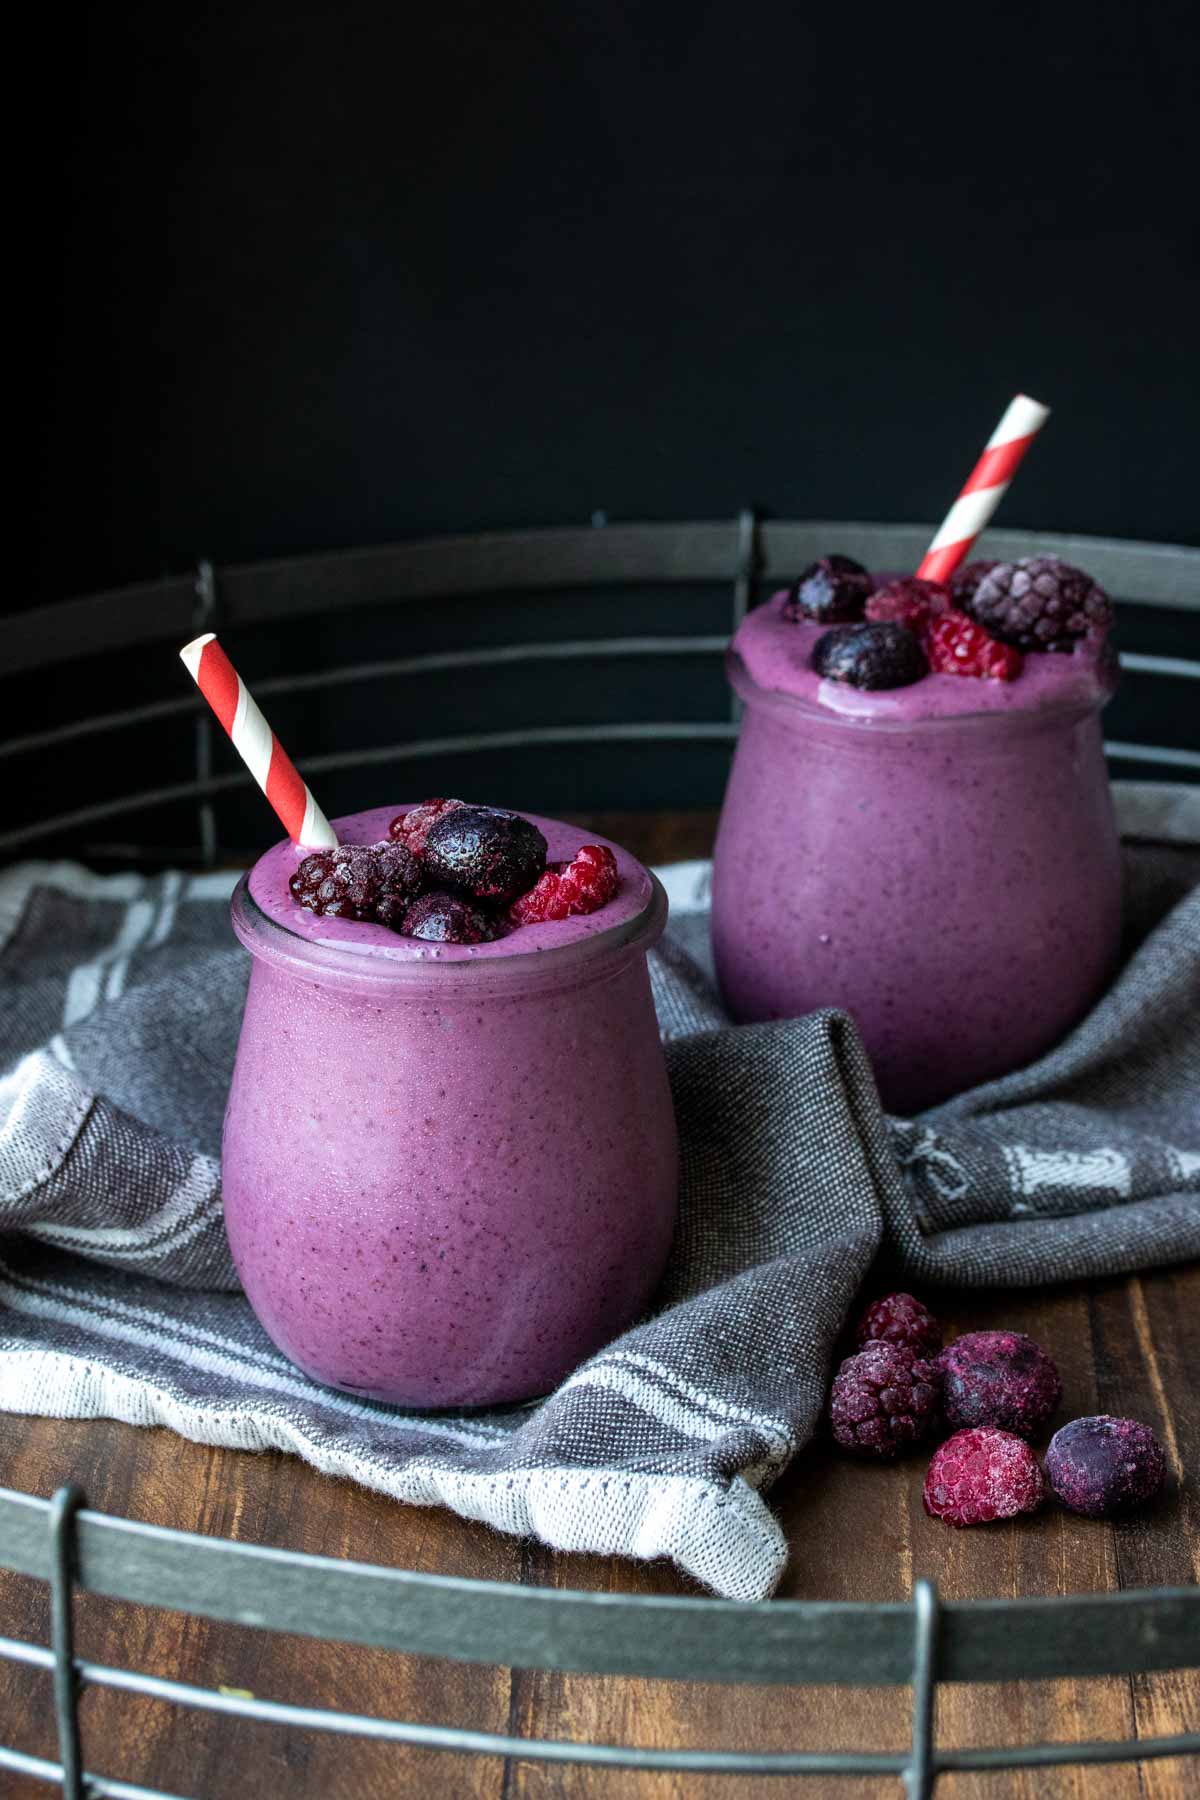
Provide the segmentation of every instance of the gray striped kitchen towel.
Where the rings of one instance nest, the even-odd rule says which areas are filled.
[[[1065,1043],[1035,1065],[912,1120],[885,1119],[855,1027],[839,1013],[736,1029],[724,1017],[707,962],[706,864],[668,869],[674,920],[651,968],[682,1137],[682,1223],[654,1314],[578,1369],[545,1401],[483,1414],[416,1415],[324,1388],[299,1372],[270,1345],[237,1289],[222,1226],[217,1150],[248,965],[227,926],[227,876],[94,877],[73,864],[19,864],[0,878],[0,1409],[74,1417],[109,1416],[247,1450],[280,1449],[407,1502],[434,1503],[560,1548],[669,1558],[720,1594],[749,1601],[770,1594],[785,1563],[785,1540],[763,1492],[815,1430],[833,1344],[866,1271],[881,1254],[912,1283],[1029,1284],[1184,1260],[1200,1251],[1200,790],[1121,789],[1128,881],[1128,954],[1114,987]]]

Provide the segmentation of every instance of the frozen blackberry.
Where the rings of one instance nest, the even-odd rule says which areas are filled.
[[[1018,1332],[995,1330],[965,1334],[950,1344],[936,1359],[943,1378],[943,1404],[947,1423],[957,1428],[986,1426],[1032,1438],[1050,1418],[1061,1398],[1061,1381],[1054,1361],[1030,1337]]]
[[[460,895],[439,891],[423,894],[406,911],[400,929],[404,935],[428,941],[470,944],[494,941],[503,934],[499,923],[479,908],[472,905]]]
[[[430,880],[483,900],[505,903],[534,886],[546,867],[547,845],[544,836],[530,821],[515,813],[483,807],[463,806],[446,812],[429,826],[424,845],[424,865]]]
[[[374,845],[342,845],[331,851],[313,852],[302,860],[289,882],[290,892],[301,906],[319,916],[340,917],[360,922],[374,922],[397,930],[401,916],[425,885],[422,867],[404,845],[386,842]]]
[[[891,689],[911,684],[929,673],[929,665],[918,638],[903,625],[892,622],[870,622],[837,627],[823,634],[813,647],[812,668],[824,678],[871,690]]]
[[[996,559],[982,559],[977,561],[961,565],[950,576],[948,584],[953,606],[970,612],[970,601],[980,583],[998,564]]]
[[[1035,1455],[1021,1438],[1000,1429],[986,1428],[960,1431],[938,1447],[931,1460],[923,1491],[923,1504],[928,1515],[960,1528],[1037,1511],[1044,1496],[1044,1479]]]
[[[426,838],[433,824],[447,813],[462,808],[465,804],[462,800],[450,798],[432,798],[392,819],[389,826],[389,835],[392,839],[404,843],[417,858],[423,857]]]
[[[1105,1517],[1124,1513],[1154,1498],[1166,1481],[1166,1456],[1150,1428],[1136,1420],[1099,1414],[1073,1420],[1054,1434],[1046,1454],[1045,1467],[1051,1489],[1067,1509],[1091,1517]]]
[[[941,583],[914,576],[898,579],[873,592],[866,602],[866,619],[876,622],[894,622],[905,626],[920,635],[934,619],[947,611],[951,604],[950,590]]]
[[[917,1358],[903,1345],[874,1341],[843,1362],[832,1384],[829,1411],[833,1437],[841,1447],[867,1457],[888,1458],[929,1435],[938,1419],[940,1382],[934,1364]]]
[[[871,576],[861,564],[846,556],[834,554],[819,559],[807,567],[788,591],[782,611],[782,617],[794,622],[806,619],[829,623],[861,619],[872,584]]]
[[[1069,651],[1081,637],[1102,635],[1111,623],[1112,605],[1107,595],[1087,573],[1050,555],[996,563],[961,603],[991,635],[1025,650]]]
[[[857,1340],[860,1346],[873,1341],[878,1341],[901,1345],[911,1350],[917,1357],[934,1357],[942,1347],[943,1329],[933,1314],[911,1294],[900,1292],[880,1298],[867,1308],[857,1326]]]

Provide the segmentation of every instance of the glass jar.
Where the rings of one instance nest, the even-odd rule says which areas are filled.
[[[1032,1061],[1059,1040],[1095,1002],[1115,966],[1120,930],[1120,848],[1103,754],[1099,714],[1110,688],[1085,702],[902,720],[840,713],[758,685],[732,650],[728,675],[746,707],[722,812],[714,860],[712,927],[716,970],[727,1005],[742,1022],[797,1016],[825,1006],[846,1009],[858,1022],[887,1108],[909,1114]]]
[[[254,959],[223,1138],[223,1190],[229,1240],[245,1291],[265,1330],[284,1353],[312,1376],[353,1393],[418,1408],[477,1406],[543,1394],[644,1311],[666,1262],[676,1214],[677,1144],[672,1106],[645,958],[666,923],[666,898],[658,882],[647,875],[648,899],[636,915],[573,941],[535,954],[492,955],[480,960],[394,959],[309,940],[263,912],[244,878],[232,901],[233,926]]]

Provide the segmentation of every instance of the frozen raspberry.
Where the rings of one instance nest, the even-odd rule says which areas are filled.
[[[465,804],[461,799],[435,798],[426,801],[393,819],[389,826],[389,836],[393,839],[404,843],[413,854],[419,858],[423,856],[428,833],[433,824],[447,813],[462,808]]]
[[[936,673],[1011,681],[1020,673],[1023,661],[1021,653],[1010,644],[998,641],[966,613],[953,609],[932,620],[925,638],[925,645],[931,668]]]
[[[955,1428],[986,1426],[1032,1438],[1049,1419],[1061,1398],[1061,1383],[1055,1363],[1031,1338],[1018,1332],[995,1330],[965,1334],[943,1350],[936,1360],[944,1382],[943,1405],[948,1423]]]
[[[515,813],[483,807],[463,806],[446,811],[429,825],[424,842],[424,865],[432,880],[480,899],[504,903],[527,891],[536,883],[545,868],[547,847],[545,837],[530,821]]]
[[[553,865],[545,871],[532,889],[515,900],[509,910],[509,918],[519,926],[594,912],[606,904],[616,892],[618,881],[616,858],[607,846],[583,845],[571,862]]]
[[[313,852],[302,860],[289,882],[290,891],[300,905],[318,915],[340,917],[361,922],[374,922],[397,930],[400,917],[425,884],[421,866],[404,845],[385,842],[373,845],[342,845],[332,851]]]
[[[781,615],[792,622],[809,619],[825,623],[862,619],[865,600],[871,592],[872,582],[869,573],[861,564],[846,556],[835,554],[821,558],[807,567],[788,591]]]
[[[929,665],[918,638],[902,625],[890,622],[838,626],[822,635],[813,647],[812,668],[824,678],[871,690],[890,689],[908,685],[920,679],[929,672]]]
[[[958,1432],[934,1451],[924,1485],[923,1500],[926,1513],[955,1527],[969,1526],[1037,1511],[1044,1496],[1044,1481],[1037,1459],[1024,1440],[1003,1430],[982,1428]]]
[[[857,1340],[860,1346],[872,1341],[883,1341],[908,1347],[917,1357],[934,1357],[941,1348],[943,1339],[942,1326],[921,1302],[908,1293],[900,1292],[880,1298],[867,1308],[857,1326]]]
[[[400,928],[404,935],[429,941],[471,944],[494,941],[502,935],[500,923],[458,895],[436,891],[422,895],[407,909]]]
[[[1166,1461],[1162,1448],[1149,1428],[1137,1420],[1098,1415],[1074,1419],[1053,1436],[1045,1458],[1046,1474],[1052,1491],[1067,1509],[1092,1517],[1104,1517],[1123,1513],[1154,1498],[1166,1480]]]
[[[950,592],[943,584],[916,577],[895,580],[872,593],[866,603],[866,619],[877,622],[891,621],[906,626],[921,636],[932,620],[947,611],[951,604]]]
[[[995,559],[982,559],[977,561],[961,565],[952,574],[948,583],[953,605],[958,608],[970,612],[972,598],[980,582],[998,565]]]
[[[1107,595],[1087,573],[1054,557],[1048,556],[996,563],[979,582],[967,603],[970,614],[994,636],[1022,649],[1068,651],[1080,637],[1102,635],[1111,623],[1112,605]]]
[[[940,1383],[933,1363],[917,1359],[907,1347],[884,1342],[873,1342],[843,1362],[832,1384],[829,1411],[834,1440],[844,1448],[868,1457],[887,1458],[928,1435],[937,1421]]]

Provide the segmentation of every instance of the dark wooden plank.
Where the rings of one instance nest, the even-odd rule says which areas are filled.
[[[66,1478],[78,1479],[97,1509],[215,1535],[304,1549],[313,1553],[503,1580],[519,1577],[520,1547],[515,1541],[438,1510],[409,1508],[321,1475],[297,1459],[274,1453],[248,1455],[187,1443],[160,1429],[144,1431],[106,1421],[74,1422],[6,1417],[3,1422],[2,1480],[25,1491],[48,1494]],[[78,1652],[89,1660],[150,1669],[201,1685],[223,1684],[276,1698],[503,1731],[509,1719],[510,1673],[264,1633],[81,1595],[78,1604]],[[81,1708],[88,1766],[186,1795],[275,1794],[421,1797],[437,1791],[489,1800],[499,1792],[504,1773],[500,1761],[403,1750],[184,1712],[156,1702],[93,1689]],[[47,1676],[0,1663],[0,1734],[36,1755],[55,1755]],[[47,1611],[43,1584],[0,1575],[0,1628],[8,1635],[47,1642]],[[233,1783],[233,1771],[254,1769],[254,1784]],[[30,1782],[30,1796],[46,1790]]]

